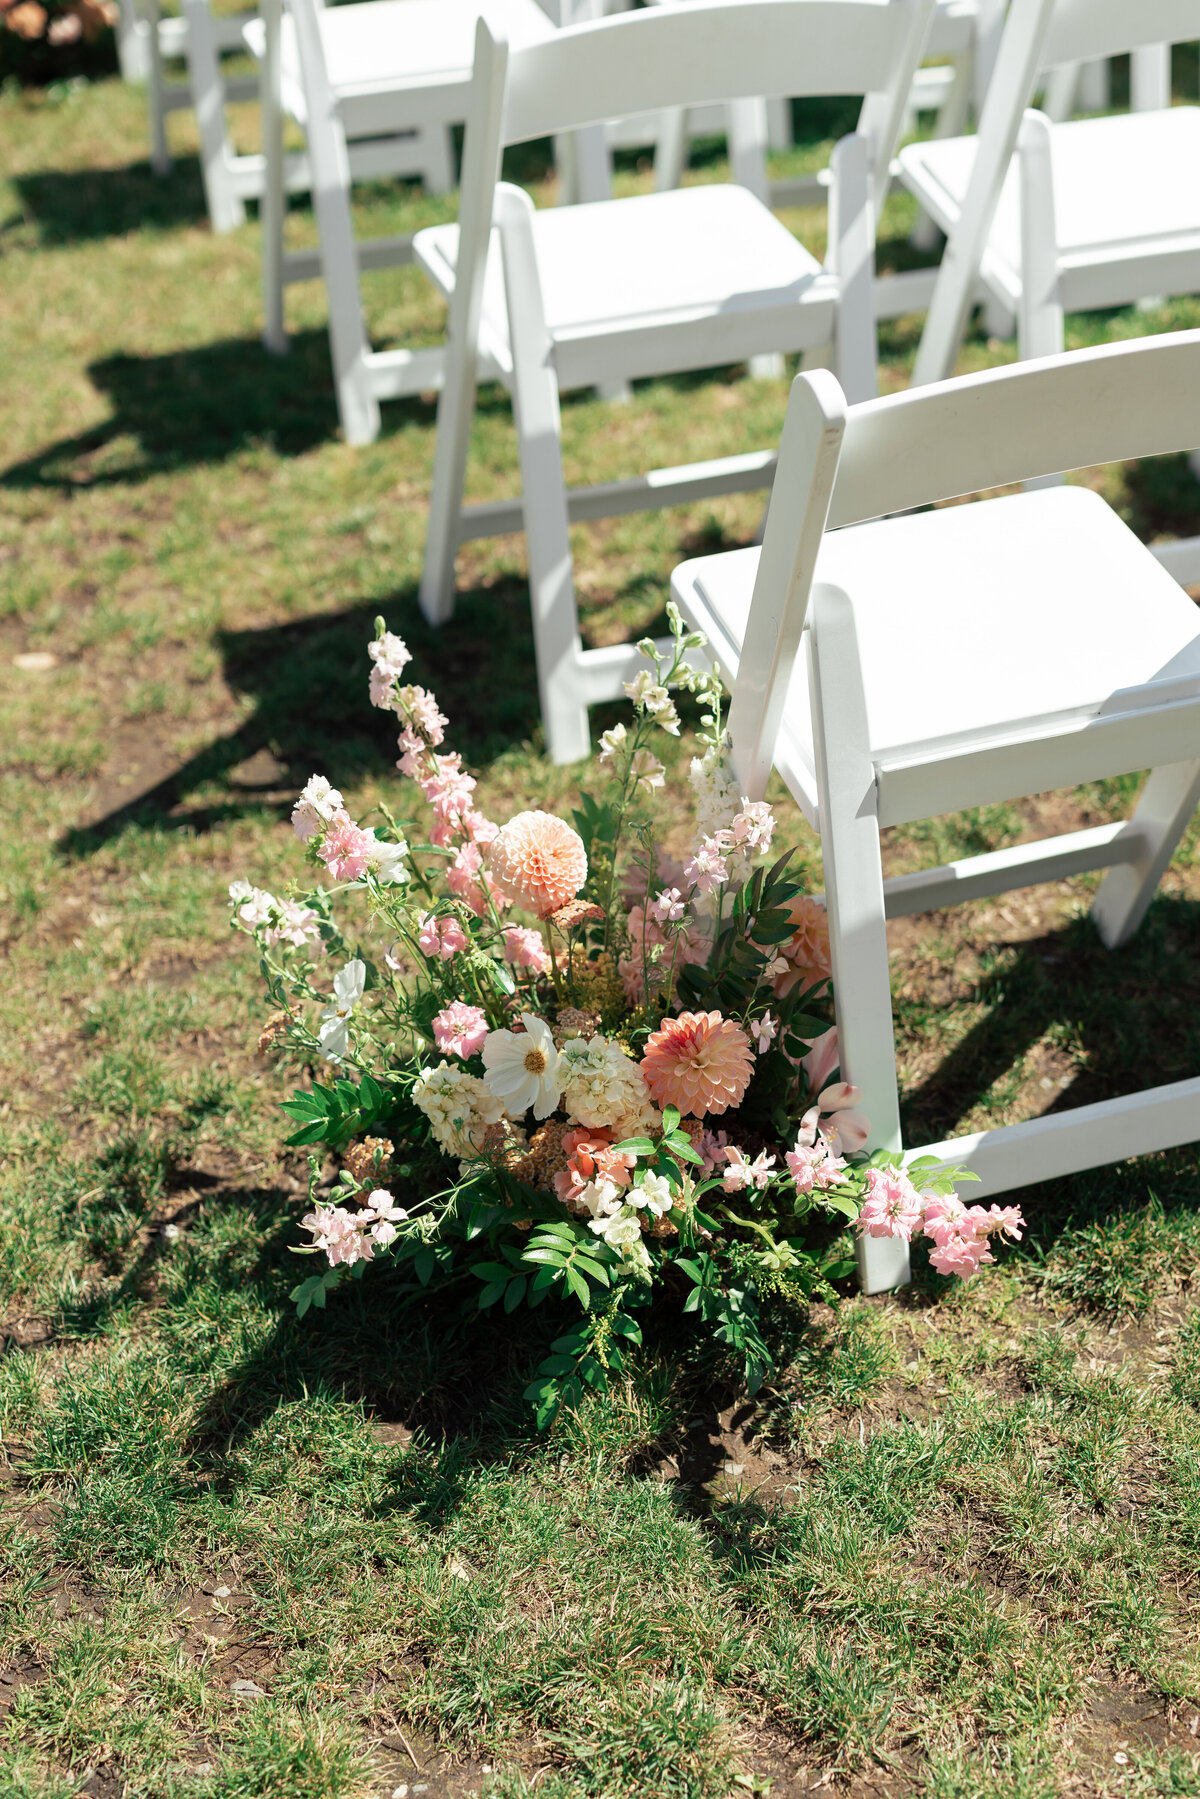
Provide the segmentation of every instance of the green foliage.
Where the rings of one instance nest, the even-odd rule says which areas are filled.
[[[336,1148],[358,1135],[364,1135],[391,1116],[396,1104],[396,1088],[390,1083],[381,1083],[365,1072],[357,1085],[343,1079],[328,1087],[314,1080],[310,1091],[297,1091],[291,1100],[281,1102],[281,1108],[302,1127],[285,1140],[290,1147],[322,1143]]]

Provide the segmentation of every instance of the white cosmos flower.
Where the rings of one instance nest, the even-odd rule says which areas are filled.
[[[348,1046],[348,1022],[364,992],[365,984],[365,964],[356,957],[344,966],[334,978],[333,1004],[324,1011],[318,1035],[326,1060],[335,1061],[344,1057]]]
[[[510,1115],[517,1118],[532,1107],[535,1117],[542,1121],[556,1109],[562,1088],[558,1065],[559,1058],[549,1026],[534,1014],[526,1012],[521,1015],[524,1033],[501,1029],[487,1034],[482,1053],[486,1072],[485,1083],[490,1091],[502,1099]]]

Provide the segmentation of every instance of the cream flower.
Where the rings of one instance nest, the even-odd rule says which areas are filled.
[[[652,1104],[641,1070],[625,1056],[618,1044],[598,1034],[590,1039],[569,1038],[559,1053],[559,1073],[565,1106],[570,1116],[583,1125],[595,1128],[610,1125],[644,1113]]]
[[[462,1068],[443,1061],[435,1068],[425,1068],[418,1077],[413,1089],[414,1102],[430,1122],[434,1137],[442,1149],[450,1154],[469,1157],[481,1152],[486,1127],[500,1121],[505,1111],[503,1101],[488,1089],[485,1083]]]
[[[556,1108],[562,1087],[558,1053],[549,1026],[533,1013],[522,1013],[524,1033],[503,1029],[490,1032],[482,1048],[486,1072],[485,1080],[489,1090],[500,1098],[511,1116],[518,1117],[531,1108],[539,1120],[545,1120]]]

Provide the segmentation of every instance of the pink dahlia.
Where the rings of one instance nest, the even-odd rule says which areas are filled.
[[[570,826],[555,816],[539,810],[519,813],[500,830],[490,848],[489,875],[509,899],[545,918],[576,897],[586,881],[589,865],[582,840]]]
[[[832,971],[828,917],[824,906],[811,897],[803,896],[793,902],[791,908],[792,935],[780,946],[777,953],[789,964],[788,970],[776,976],[774,984],[777,995],[785,997],[801,979],[811,982],[829,978]]]
[[[698,1118],[739,1105],[754,1072],[754,1057],[746,1032],[733,1021],[723,1019],[718,1011],[706,1013],[685,1013],[664,1023],[648,1040],[641,1067],[650,1092],[658,1105],[675,1105],[681,1113]]]

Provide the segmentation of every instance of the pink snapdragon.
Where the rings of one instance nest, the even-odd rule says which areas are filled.
[[[504,960],[512,966],[528,969],[538,975],[549,971],[550,961],[542,937],[536,929],[520,926],[510,926],[503,929],[504,949]]]
[[[748,1023],[747,1028],[754,1042],[756,1053],[761,1056],[765,1053],[777,1035],[778,1022],[768,1010],[763,1016]]]
[[[326,832],[318,851],[319,858],[329,869],[335,880],[353,882],[361,879],[371,865],[374,845],[374,832],[372,828],[365,829],[359,826],[343,812]]]
[[[371,1235],[364,1233],[363,1225],[368,1222],[363,1213],[353,1214],[341,1206],[319,1208],[301,1219],[301,1226],[313,1233],[314,1247],[322,1250],[331,1266],[352,1265],[360,1260],[372,1260],[376,1245]]]
[[[401,773],[410,778],[419,779],[421,775],[426,748],[424,742],[411,727],[405,724],[398,735],[397,743],[401,753],[396,765]]]
[[[294,806],[291,817],[294,832],[301,842],[306,843],[325,829],[343,810],[343,796],[324,777],[312,776],[306,784]]]
[[[446,962],[467,946],[467,937],[459,920],[452,916],[437,918],[430,914],[424,914],[419,921],[418,944],[425,955],[431,958],[437,957]]]
[[[629,1188],[637,1159],[636,1152],[614,1150],[611,1130],[595,1128],[580,1128],[564,1134],[561,1148],[568,1158],[565,1170],[555,1173],[554,1184],[557,1197],[565,1203],[576,1199],[593,1183],[608,1182],[617,1190]]]
[[[858,1222],[861,1233],[874,1238],[902,1238],[909,1242],[922,1223],[925,1201],[903,1170],[892,1168],[871,1168],[866,1171],[867,1195],[862,1206]]]
[[[397,690],[398,710],[402,711],[406,721],[420,736],[425,744],[435,747],[443,741],[445,728],[449,720],[440,711],[433,695],[421,686],[410,685]]]
[[[465,1060],[481,1052],[489,1030],[488,1015],[480,1008],[455,999],[432,1020],[432,1029],[437,1048],[444,1054],[454,1054]]]
[[[506,904],[505,900],[482,873],[483,854],[481,849],[473,840],[461,844],[453,862],[446,871],[446,880],[451,892],[480,917],[485,916],[487,909],[487,891],[492,890],[498,905]]]
[[[941,1274],[970,1279],[982,1264],[995,1261],[988,1246],[991,1235],[1003,1233],[1019,1241],[1025,1222],[1019,1208],[975,1205],[968,1207],[956,1194],[929,1197],[925,1205],[924,1232],[937,1246],[930,1253],[930,1263]]]
[[[709,1177],[726,1162],[727,1133],[722,1130],[714,1132],[705,1128],[701,1133],[694,1146],[702,1158],[704,1175]]]
[[[833,1151],[818,1130],[811,1134],[802,1126],[796,1145],[784,1158],[798,1195],[804,1196],[814,1191],[824,1191],[839,1185],[848,1166],[847,1162]]]
[[[724,1190],[728,1193],[740,1191],[748,1187],[763,1190],[769,1185],[776,1158],[763,1152],[752,1162],[748,1161],[742,1151],[734,1145],[727,1145],[723,1152],[728,1165],[722,1177]]]

